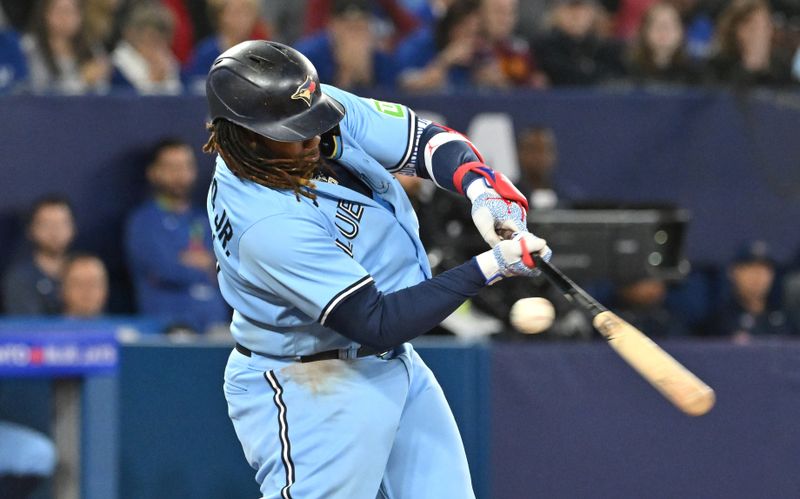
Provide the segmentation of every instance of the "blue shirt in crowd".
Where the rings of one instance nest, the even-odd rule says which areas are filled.
[[[27,79],[28,73],[26,60],[19,41],[18,35],[13,31],[0,31],[0,95],[9,93],[19,86]]]
[[[411,34],[397,46],[395,54],[395,63],[400,73],[410,69],[422,69],[435,59],[438,53],[434,39],[434,33],[432,27],[423,27]],[[465,87],[471,84],[470,69],[466,67],[454,66],[447,72],[447,87]]]
[[[135,289],[139,313],[151,316],[172,325],[184,325],[203,333],[211,324],[228,324],[230,316],[229,311],[219,292],[214,273],[184,265],[181,261],[181,254],[195,245],[211,252],[211,234],[205,212],[194,208],[181,213],[170,212],[155,199],[145,203],[132,213],[128,221],[125,237],[125,250]]]
[[[323,82],[336,82],[337,68],[331,38],[329,32],[323,32],[299,41],[295,44],[295,48],[307,57],[317,69],[319,80]],[[395,64],[391,56],[376,49],[373,53],[373,85],[382,86],[394,86],[396,74],[397,74]]]
[[[200,41],[196,47],[194,53],[191,58],[186,64],[184,68],[182,77],[187,89],[196,93],[203,93],[205,90],[205,80],[210,69],[213,63],[216,59],[223,51],[219,37],[215,36],[210,36]]]
[[[9,315],[55,315],[61,313],[60,282],[46,275],[35,263],[31,254],[22,259],[18,260],[7,269],[2,285],[3,307],[3,312]]]

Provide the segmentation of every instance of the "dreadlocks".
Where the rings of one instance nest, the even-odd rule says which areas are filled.
[[[309,189],[315,186],[310,180],[318,167],[318,162],[302,157],[293,159],[274,158],[273,154],[263,143],[258,135],[227,120],[220,119],[206,125],[211,134],[207,142],[203,147],[203,151],[210,154],[219,153],[228,167],[237,177],[247,179],[266,187],[277,189],[291,189],[299,201],[301,195],[315,201],[317,196]]]

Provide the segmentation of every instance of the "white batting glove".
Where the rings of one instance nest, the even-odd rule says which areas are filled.
[[[468,186],[466,194],[472,203],[471,215],[478,231],[488,244],[493,247],[503,240],[502,233],[518,233],[527,231],[526,211],[517,199],[510,199],[501,195],[483,179],[477,179]],[[504,179],[507,186],[519,193],[508,180]],[[499,177],[503,174],[495,173]],[[518,195],[524,200],[521,194]]]
[[[493,249],[477,255],[476,260],[486,280],[486,284],[490,285],[506,277],[517,276],[537,276],[541,271],[537,269],[531,255],[536,254],[546,261],[550,260],[552,253],[545,240],[537,237],[526,231],[514,235],[512,239],[499,241]]]

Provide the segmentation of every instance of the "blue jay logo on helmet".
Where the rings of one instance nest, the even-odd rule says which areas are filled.
[[[305,80],[297,89],[291,97],[291,99],[296,100],[303,100],[310,108],[312,98],[317,86],[315,81],[308,75]]]

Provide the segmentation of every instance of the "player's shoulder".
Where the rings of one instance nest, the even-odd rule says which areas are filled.
[[[352,103],[354,99],[360,98],[356,95],[334,86],[329,84],[321,83],[321,89],[324,94],[334,99],[340,103],[345,107],[347,111],[348,103]]]
[[[298,249],[305,247],[309,248],[315,246],[321,239],[328,240],[332,237],[331,223],[324,218],[314,206],[312,201],[302,196],[298,200],[294,195],[290,196],[271,197],[275,201],[269,209],[255,211],[247,215],[240,222],[240,235],[238,241],[240,256],[247,255],[251,258],[280,265],[300,256]],[[274,244],[265,244],[266,240]]]
[[[223,160],[219,157],[211,195],[215,206],[213,211],[225,210],[232,222],[242,230],[246,230],[262,220],[269,219],[271,224],[278,230],[289,220],[298,218],[315,217],[318,213],[311,201],[302,196],[298,198],[292,190],[273,189],[263,186],[251,181],[240,179],[227,169]]]
[[[355,123],[366,117],[373,118],[406,120],[410,111],[405,105],[357,95],[327,84],[322,84],[322,89],[325,94],[333,98],[343,105],[345,109],[344,123]]]

